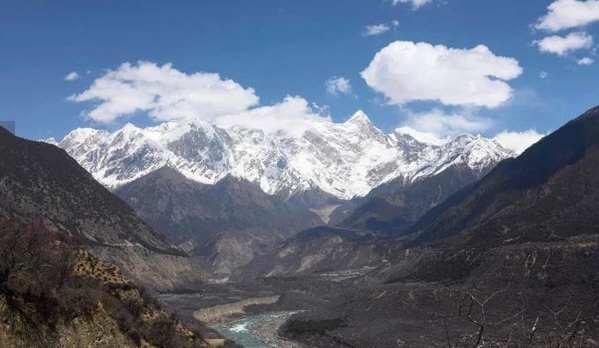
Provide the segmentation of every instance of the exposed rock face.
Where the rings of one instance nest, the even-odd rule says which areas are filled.
[[[152,281],[157,288],[164,289],[193,280],[199,280],[200,276],[194,263],[182,250],[174,246],[163,236],[143,222],[128,205],[107,190],[63,150],[52,145],[20,139],[0,127],[0,203],[6,211],[16,215],[29,222],[42,222],[51,229],[74,237],[104,259],[118,264],[130,275],[141,282]]]

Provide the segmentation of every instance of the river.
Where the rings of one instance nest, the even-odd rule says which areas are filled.
[[[300,344],[284,340],[277,336],[277,329],[292,315],[297,312],[282,312],[277,313],[254,316],[234,321],[215,328],[221,334],[227,338],[246,348],[302,348]]]

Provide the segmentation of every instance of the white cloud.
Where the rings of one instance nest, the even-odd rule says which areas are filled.
[[[412,4],[413,9],[417,9],[426,4],[432,2],[432,0],[392,0],[392,5],[395,6],[400,3],[408,3]]]
[[[517,60],[513,58],[497,56],[482,44],[471,49],[458,49],[421,42],[396,41],[383,48],[377,53],[368,67],[360,74],[370,87],[386,96],[389,104],[401,105],[414,101],[437,101],[445,105],[465,105],[495,108],[506,102],[512,95],[512,89],[506,81],[514,79],[521,75],[523,71]]]
[[[518,154],[522,153],[522,152],[545,136],[547,134],[539,134],[536,130],[531,129],[521,132],[503,131],[492,138],[497,141],[505,147],[514,151]]]
[[[64,80],[67,81],[74,81],[80,78],[79,74],[77,72],[73,71],[64,77]]]
[[[493,126],[493,122],[491,119],[477,116],[475,110],[465,108],[459,112],[446,113],[442,110],[436,108],[429,111],[421,113],[416,113],[410,112],[404,125],[413,129],[419,132],[431,134],[440,139],[463,133],[477,133],[487,130]]]
[[[343,77],[337,77],[335,76],[328,79],[325,83],[326,88],[328,93],[332,95],[337,95],[340,93],[345,94],[349,94],[353,91],[350,82],[350,80]]]
[[[548,73],[545,71],[541,71],[539,74],[539,78],[544,79],[546,79],[548,77]]]
[[[186,118],[198,118],[209,121],[223,115],[242,112],[259,103],[259,99],[252,88],[244,88],[232,80],[223,80],[218,74],[201,72],[189,74],[174,69],[170,63],[160,66],[151,62],[141,61],[134,65],[127,63],[121,65],[118,69],[109,71],[97,80],[84,92],[68,97],[68,100],[75,102],[98,102],[93,109],[85,114],[88,118],[101,123],[110,123],[121,117],[127,116],[139,112],[147,112],[149,116],[155,120],[161,121]]]
[[[585,32],[573,32],[564,37],[556,35],[543,38],[544,39],[532,42],[538,46],[540,52],[556,54],[560,56],[565,56],[569,53],[580,49],[587,48],[587,49],[591,47],[593,43],[593,37]]]
[[[99,101],[85,116],[99,123],[109,123],[138,112],[146,113],[153,121],[162,121],[178,119],[198,119],[223,126],[248,126],[268,132],[283,132],[299,134],[318,121],[331,122],[327,107],[321,107],[298,96],[287,96],[284,100],[273,105],[255,107],[259,99],[252,88],[244,88],[232,80],[222,80],[218,74],[202,73],[187,74],[174,69],[170,63],[160,66],[150,62],[139,62],[135,65],[126,63],[100,77],[85,91],[80,94],[70,96],[68,100],[75,102]]]
[[[599,0],[589,0],[585,1],[569,0],[556,0],[547,7],[548,13],[538,19],[534,28],[547,31],[554,32],[566,29],[582,27],[594,22],[599,21]]]
[[[366,26],[362,35],[365,36],[373,36],[380,35],[390,30],[390,29],[389,25],[385,24],[375,24],[377,25],[372,25]]]
[[[588,66],[593,64],[595,60],[589,57],[584,57],[584,58],[577,60],[577,64],[580,65],[584,65]]]
[[[393,28],[394,29],[395,29],[399,27],[399,21],[397,20],[393,20],[388,24],[384,23],[366,26],[362,34],[364,36],[375,36],[383,34],[387,32]]]
[[[422,132],[407,126],[404,126],[399,128],[395,129],[395,133],[406,134],[412,137],[418,141],[422,143],[434,145],[441,145],[449,140],[449,138],[441,139],[436,135],[432,133],[428,133]]]
[[[245,126],[262,130],[266,132],[283,132],[294,135],[301,135],[304,131],[313,126],[317,122],[331,122],[330,116],[324,114],[328,109],[314,104],[310,105],[305,99],[298,96],[287,96],[283,101],[271,106],[263,106],[239,113],[221,116],[215,121],[218,125],[226,127],[241,126]]]

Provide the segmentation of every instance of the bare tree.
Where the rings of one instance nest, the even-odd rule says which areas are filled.
[[[46,256],[51,247],[48,231],[39,224],[32,227],[25,227],[16,219],[5,219],[0,222],[0,299],[3,299],[6,305],[5,315],[4,319],[12,330],[25,330],[40,343],[43,342],[44,333],[40,331],[43,325],[38,314],[35,301],[29,301],[30,298],[39,297],[44,290],[43,278],[46,276],[50,277],[51,273],[43,270],[49,266]]]
[[[489,301],[502,292],[507,291],[510,286],[509,282],[506,287],[498,290],[489,295],[483,299],[476,296],[469,292],[457,291],[464,294],[462,301],[463,302],[459,307],[458,315],[466,319],[477,327],[477,331],[475,334],[468,336],[473,342],[475,348],[483,347],[484,341],[484,335],[487,323],[486,305],[487,305]]]

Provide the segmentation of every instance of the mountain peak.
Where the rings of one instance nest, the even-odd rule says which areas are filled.
[[[129,122],[128,122],[121,128],[121,132],[128,134],[137,132],[141,131],[141,129]]]
[[[362,110],[358,110],[358,111],[344,123],[349,124],[372,124],[371,120],[369,118]]]

